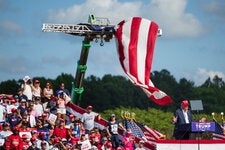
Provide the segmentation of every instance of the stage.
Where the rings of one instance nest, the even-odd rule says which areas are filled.
[[[225,140],[158,140],[156,143],[156,150],[225,150]]]

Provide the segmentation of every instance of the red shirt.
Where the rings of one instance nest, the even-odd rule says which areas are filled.
[[[29,145],[30,146],[29,142],[22,142],[22,148],[27,149],[28,149]]]
[[[67,138],[67,129],[65,127],[61,128],[59,127],[55,127],[53,134],[54,135],[57,137],[63,138]]]
[[[14,134],[10,135],[7,139],[10,149],[19,150],[23,149],[22,148],[22,140],[20,136],[18,135],[12,135]]]

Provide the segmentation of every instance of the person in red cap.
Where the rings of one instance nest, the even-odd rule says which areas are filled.
[[[174,139],[182,140],[189,139],[190,132],[191,128],[192,117],[191,112],[189,109],[189,104],[188,100],[182,100],[181,103],[181,105],[179,109],[177,109],[174,113],[173,120],[174,126],[175,124],[173,136],[176,138]]]
[[[100,115],[96,114],[97,113],[92,112],[93,107],[90,105],[88,105],[86,110],[88,111],[84,113],[81,119],[82,125],[81,123],[82,127],[83,128],[85,129],[85,133],[87,134],[91,133],[90,132],[94,127],[94,121],[96,116],[99,121],[100,119]]]
[[[32,137],[30,140],[31,144],[28,148],[27,150],[41,150],[37,147],[36,138]]]
[[[32,91],[33,97],[41,97],[42,93],[42,89],[41,89],[39,80],[37,79],[35,80],[34,81],[34,86],[30,86],[32,87]]]
[[[65,120],[61,118],[58,120],[60,121],[59,126],[57,126],[54,128],[53,135],[60,138],[67,138],[68,134],[68,132],[65,126]]]
[[[22,117],[19,115],[18,114],[18,113],[16,108],[12,108],[11,112],[12,110],[12,114],[7,117],[7,119],[10,125],[11,129],[18,124],[19,124],[20,120],[21,122]]]
[[[26,150],[27,150],[30,145],[28,135],[27,134],[23,134],[22,137],[22,148]]]
[[[103,137],[102,139],[102,143],[98,144],[97,148],[99,149],[97,150],[112,150],[113,148],[111,143],[108,139],[107,137]]]
[[[9,149],[7,149],[7,146],[6,148],[6,150],[11,150],[11,149],[16,150],[21,150],[22,148],[22,140],[20,136],[19,135],[19,130],[17,126],[14,126],[13,129],[13,134],[8,137],[6,143],[6,145],[8,145]]]

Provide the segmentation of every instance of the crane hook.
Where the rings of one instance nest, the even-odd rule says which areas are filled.
[[[101,39],[100,46],[104,46],[104,42],[102,37]]]

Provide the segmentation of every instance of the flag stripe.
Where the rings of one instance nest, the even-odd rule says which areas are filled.
[[[130,38],[129,46],[127,52],[128,50],[129,56],[129,67],[130,71],[129,69],[130,74],[136,77],[137,75],[138,77],[137,70],[137,53],[138,37],[137,39],[138,35],[141,21],[141,18],[134,18],[131,23]]]
[[[147,52],[148,52],[146,57],[149,59],[146,59],[146,70],[151,70],[151,67],[152,63],[151,63],[153,59],[154,49],[154,45],[156,44],[154,44],[156,40],[156,36],[158,31],[158,25],[153,22],[151,22],[151,23],[148,36],[147,49],[148,49]],[[150,75],[150,71],[146,71],[145,76],[145,84],[152,86],[149,83]]]
[[[146,66],[147,65],[146,62],[148,59],[147,55],[148,49],[147,44],[148,46],[148,34],[145,33],[148,31],[149,31],[149,27],[151,23],[150,21],[143,21],[142,20],[141,25],[138,37],[139,41],[138,45],[138,49],[137,50],[139,55],[137,55],[138,59],[138,65],[139,63],[138,72],[138,76],[141,83],[146,83],[145,81],[146,75],[149,71]]]

